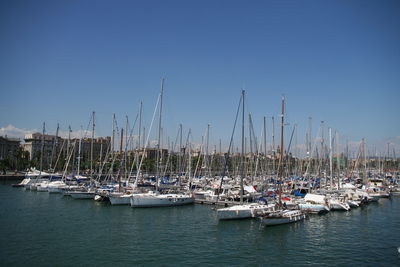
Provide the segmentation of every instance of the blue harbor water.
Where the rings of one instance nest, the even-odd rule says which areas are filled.
[[[400,197],[394,197],[347,212],[334,212],[324,215],[311,216],[304,221],[298,223],[271,227],[262,226],[258,220],[226,221],[219,222],[211,206],[197,205],[179,207],[134,209],[127,206],[114,206],[89,200],[76,200],[57,194],[26,191],[20,188],[12,188],[9,183],[3,182],[0,187],[0,266],[98,266],[183,266],[187,265],[258,266],[286,265],[293,266],[400,266]]]

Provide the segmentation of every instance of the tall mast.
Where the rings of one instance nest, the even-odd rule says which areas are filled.
[[[272,116],[272,148],[273,164],[273,175],[275,175],[275,127],[274,116]]]
[[[147,128],[143,127],[143,138],[144,136],[143,141],[143,148],[145,148],[147,146],[146,141],[146,129]]]
[[[58,140],[59,126],[58,122],[57,124],[56,135],[54,140],[53,145],[51,157],[50,162],[50,170],[53,171],[52,169],[52,165],[54,154],[54,153],[57,154],[56,152]]]
[[[339,133],[340,132],[336,131],[336,151],[337,167],[337,181],[338,189],[340,189],[340,159],[341,159],[339,151]]]
[[[101,137],[100,142],[100,148],[99,159],[98,163],[99,161],[99,171],[101,167],[100,167],[102,164],[103,146],[103,140]],[[100,173],[99,174],[100,176]]]
[[[263,120],[263,131],[264,147],[264,155],[266,158],[267,152],[266,136],[266,118],[264,115]]]
[[[71,136],[71,126],[69,126],[68,131],[68,139],[66,153],[67,151],[66,161],[68,158],[69,153],[71,142],[70,144]]]
[[[283,165],[283,158],[284,148],[283,150],[284,142],[284,138],[283,140],[284,134],[284,96],[282,96],[282,105],[281,124],[281,135],[280,160],[279,177],[280,175],[279,192],[279,205],[283,204],[282,203],[281,198],[282,191],[282,187]]]
[[[78,158],[77,169],[77,176],[79,176],[80,172],[80,165],[81,153],[82,137],[83,136],[80,136],[79,141],[78,151],[78,155],[77,160]],[[81,125],[81,129],[82,131],[82,127]]]
[[[72,129],[71,131],[71,126],[69,126],[68,136],[67,149],[67,155],[66,160],[68,159],[70,150],[71,142],[70,143],[71,139],[71,135]],[[71,171],[73,171],[73,167],[71,165]],[[75,141],[74,143],[74,147],[73,152],[75,148]],[[67,167],[68,169],[68,164]],[[73,153],[72,151],[71,153]]]
[[[142,115],[142,109],[143,105],[141,100],[140,104],[139,119],[138,135],[138,149],[140,152],[141,144],[141,131]]]
[[[366,139],[362,138],[362,151],[363,159],[364,178],[363,180],[364,184],[367,184],[368,180],[367,176],[367,172],[366,155],[366,149],[365,140]]]
[[[114,154],[114,150],[115,134],[115,114],[113,114],[112,121],[112,132],[111,147],[111,153],[112,155]]]
[[[192,155],[191,146],[191,129],[189,129],[188,138],[188,143],[187,141],[188,147],[188,182],[189,190],[191,190],[191,172],[192,164],[191,153]]]
[[[127,171],[127,163],[129,162],[128,153],[129,148],[128,146],[130,142],[128,140],[128,133],[130,132],[128,128],[129,128],[129,120],[128,115],[126,115],[125,132],[125,149],[123,155],[124,153],[124,167],[123,165],[124,172],[125,174],[129,173]],[[127,178],[129,178],[128,176]]]
[[[43,170],[43,163],[44,151],[45,135],[45,122],[43,122],[42,136],[41,141],[41,149],[40,166],[40,174]]]
[[[306,146],[307,148],[307,154],[310,158],[311,156],[312,151],[311,153],[312,146],[311,144],[312,140],[312,117],[309,117],[308,120],[308,135],[307,133],[308,138]]]
[[[330,187],[332,190],[333,178],[333,168],[332,151],[332,130],[329,126],[329,159],[330,175]]]
[[[244,118],[245,110],[244,103],[245,103],[244,99],[245,95],[245,91],[243,89],[242,92],[242,145],[241,168],[240,187],[240,204],[243,204],[243,194],[244,189],[243,185],[244,173],[244,161],[245,157],[244,152],[245,147],[244,134],[245,130],[244,123]]]
[[[95,127],[95,113],[93,110],[92,117],[92,133],[91,142],[90,159],[90,175],[92,178],[93,174],[93,147],[94,143]]]
[[[123,162],[123,138],[124,130],[125,129],[121,128],[121,132],[120,145],[120,168],[118,178],[119,190],[117,191],[121,192],[122,180],[121,182],[122,172],[122,167],[124,163]]]
[[[158,191],[158,186],[160,171],[161,161],[160,163],[161,155],[161,131],[162,123],[161,125],[162,119],[162,114],[163,96],[164,78],[162,78],[161,82],[160,101],[159,117],[158,134],[158,143],[157,162],[157,166],[156,187],[156,191]]]
[[[183,159],[182,150],[182,140],[183,138],[182,133],[183,135],[182,130],[182,124],[180,124],[179,127],[180,142],[179,146],[178,157],[178,168],[179,178],[182,172],[182,157]]]
[[[209,134],[210,124],[208,124],[207,127],[207,131],[206,146],[205,161],[205,165],[206,169],[205,169],[207,173],[207,177],[211,176],[210,175],[209,171],[208,173],[209,167],[208,157],[209,151]]]

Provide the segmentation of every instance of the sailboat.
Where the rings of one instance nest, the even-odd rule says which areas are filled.
[[[121,178],[122,160],[120,166],[119,176],[118,191],[106,192],[106,195],[112,205],[130,205],[130,199],[132,195],[133,191],[129,184],[129,178],[131,175],[134,165],[138,163],[135,161],[139,159],[138,153],[136,153],[135,159],[132,163],[130,170],[128,173],[126,183],[126,187],[121,187]],[[141,101],[139,111],[138,110],[139,123],[138,130],[139,128],[138,136],[139,138],[138,145],[139,143],[138,150],[140,152],[141,123],[142,113],[142,108],[143,106]],[[132,128],[130,133],[129,138],[126,142],[125,147],[125,152],[128,148],[129,144],[132,140],[132,134],[135,127],[136,121]],[[126,128],[126,134],[128,137],[128,125]],[[120,149],[122,155],[122,142]],[[121,139],[122,141],[122,134]]]
[[[131,207],[150,207],[173,206],[177,206],[190,204],[194,204],[194,195],[187,193],[181,193],[161,194],[158,189],[158,185],[160,173],[161,149],[161,133],[162,111],[164,83],[164,78],[162,78],[161,83],[161,90],[159,96],[159,111],[158,134],[158,141],[157,164],[157,172],[158,174],[156,178],[156,191],[150,191],[146,193],[132,194],[130,199]],[[141,162],[139,166],[137,175],[136,176],[135,186],[137,186],[137,182],[140,176],[140,168]],[[141,161],[143,161],[144,155],[143,153]],[[149,138],[150,130],[147,138]],[[158,105],[158,100],[157,102],[156,109]]]
[[[45,122],[43,122],[43,127],[41,139],[41,143],[40,162],[40,167],[39,174],[37,175],[35,175],[35,180],[31,180],[31,181],[25,184],[25,188],[33,191],[37,191],[37,188],[39,184],[47,180],[48,180],[48,176],[44,177],[45,174],[50,175],[48,174],[43,172],[43,157],[44,153],[45,133]]]
[[[284,151],[283,146],[284,116],[284,96],[282,96],[282,109],[281,132],[280,163],[279,174],[280,178],[279,187],[279,202],[277,203],[279,208],[281,208],[276,211],[268,212],[260,217],[261,223],[268,225],[277,225],[295,222],[305,219],[306,215],[302,211],[298,209],[292,210],[285,209],[282,205],[282,186],[283,180],[282,182],[283,168],[283,155]]]
[[[245,92],[243,89],[241,94],[242,114],[242,160],[241,165],[240,188],[240,205],[233,206],[219,209],[217,209],[217,216],[219,220],[243,219],[247,218],[251,218],[255,216],[260,212],[271,211],[274,209],[275,205],[273,204],[263,204],[255,203],[243,204],[243,196],[244,188],[243,184],[244,170],[244,104],[244,100]],[[224,177],[224,175],[221,176]]]

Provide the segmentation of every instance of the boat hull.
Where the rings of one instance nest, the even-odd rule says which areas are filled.
[[[94,199],[95,193],[93,192],[94,193],[88,192],[70,192],[69,194],[72,198],[77,199]]]
[[[327,206],[319,204],[318,204],[300,203],[302,204],[298,204],[300,210],[310,213],[322,213],[329,212],[330,210]]]
[[[226,208],[218,209],[217,212],[217,216],[219,220],[223,220],[244,219],[251,218],[255,217],[258,213],[261,213],[269,211],[273,211],[275,205],[271,205],[251,204],[243,205],[238,205]]]
[[[306,215],[300,212],[296,211],[287,211],[289,212],[280,213],[274,215],[274,214],[261,217],[261,223],[262,223],[267,226],[271,226],[285,224],[296,222],[306,219]]]
[[[109,200],[112,206],[113,205],[129,205],[131,203],[130,200],[130,196],[109,196]]]
[[[190,196],[182,195],[149,195],[144,194],[140,195],[133,195],[130,199],[131,208],[132,207],[158,207],[179,206],[186,205],[195,203],[194,202],[194,198]]]

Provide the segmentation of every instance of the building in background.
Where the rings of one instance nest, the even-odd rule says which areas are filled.
[[[28,159],[32,160],[36,158],[40,158],[41,154],[42,144],[42,137],[44,137],[44,149],[43,147],[44,155],[43,159],[46,163],[50,162],[50,157],[51,159],[53,148],[55,152],[60,150],[63,143],[63,139],[54,135],[44,135],[40,133],[32,133],[30,134],[26,134],[24,139],[25,143],[23,145],[24,150],[29,152],[30,158]]]
[[[31,134],[26,134],[24,140],[23,149],[29,152],[30,160],[40,159],[42,147],[42,137],[44,137],[44,145],[43,149],[44,153],[43,162],[44,166],[49,166],[52,162],[54,163],[57,157],[60,156],[65,159],[69,153],[69,152],[74,151],[74,158],[78,157],[79,145],[80,140],[76,138],[70,140],[52,135],[44,135],[40,133],[33,133]],[[93,160],[96,160],[105,156],[112,137],[99,137],[93,139]],[[90,161],[91,157],[91,150],[92,138],[83,138],[81,141],[81,162]]]
[[[17,151],[20,145],[20,140],[17,138],[10,138],[6,136],[5,137],[1,136],[0,137],[0,160],[9,157],[14,156]]]

